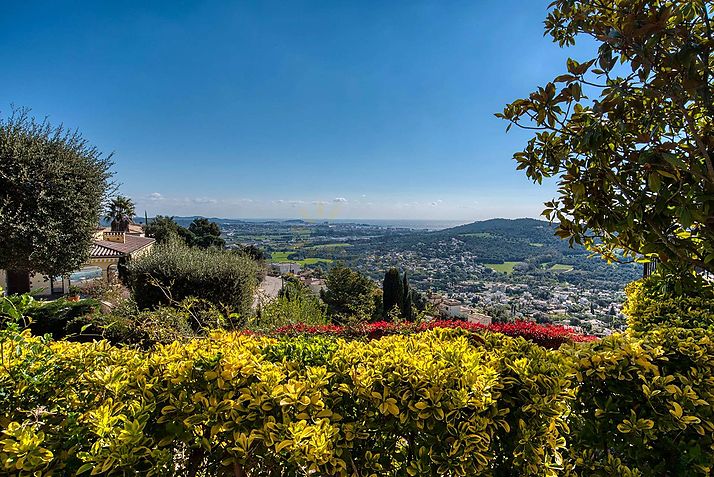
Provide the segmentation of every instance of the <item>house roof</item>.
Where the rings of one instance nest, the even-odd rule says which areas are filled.
[[[154,243],[156,239],[125,234],[125,242],[123,243],[101,240],[94,240],[90,253],[90,258],[105,258],[120,257],[131,254]]]

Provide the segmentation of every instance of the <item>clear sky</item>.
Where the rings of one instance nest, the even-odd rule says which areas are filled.
[[[11,105],[31,107],[33,114],[79,130],[101,150],[114,153],[116,180],[121,183],[120,192],[135,199],[138,214],[201,215],[225,217],[454,219],[467,221],[493,217],[539,216],[543,201],[553,197],[555,185],[534,186],[515,167],[511,154],[523,146],[528,134],[518,131],[505,132],[506,124],[492,115],[563,71],[567,56],[581,57],[585,47],[563,50],[542,35],[548,0],[406,1],[135,1],[0,1],[0,110],[7,115]]]

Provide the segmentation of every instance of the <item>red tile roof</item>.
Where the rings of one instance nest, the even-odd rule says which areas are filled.
[[[90,258],[106,258],[119,257],[131,254],[154,243],[156,239],[126,234],[124,243],[101,240],[94,240],[90,253]]]

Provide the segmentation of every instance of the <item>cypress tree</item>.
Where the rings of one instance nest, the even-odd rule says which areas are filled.
[[[401,311],[403,306],[404,294],[403,285],[399,271],[395,268],[390,268],[385,274],[383,285],[383,293],[384,315],[386,318],[391,310],[397,305]]]
[[[412,312],[412,292],[410,289],[406,270],[403,275],[402,287],[403,291],[403,299],[400,308],[401,308],[402,316],[405,320],[409,321],[413,321]]]

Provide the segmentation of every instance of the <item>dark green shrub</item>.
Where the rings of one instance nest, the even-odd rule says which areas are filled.
[[[92,299],[84,299],[75,302],[62,298],[49,302],[35,301],[33,307],[25,313],[31,320],[29,327],[33,334],[40,335],[51,334],[54,339],[63,339],[74,332],[68,328],[69,323],[78,318],[98,314],[100,307],[99,301]]]
[[[144,309],[175,303],[189,297],[204,299],[218,307],[225,313],[237,313],[244,316],[249,312],[257,282],[257,266],[255,262],[244,256],[219,250],[192,248],[177,242],[172,242],[156,246],[152,252],[136,260],[132,260],[127,269],[127,281],[139,308]]]
[[[151,310],[139,310],[135,303],[129,300],[123,303],[108,314],[85,316],[72,321],[67,328],[73,332],[73,340],[88,341],[95,339],[105,339],[114,344],[135,345],[147,348],[157,344],[164,344],[204,336],[210,330],[230,326],[228,320],[210,303],[194,298],[188,298],[172,306],[159,306]]]

